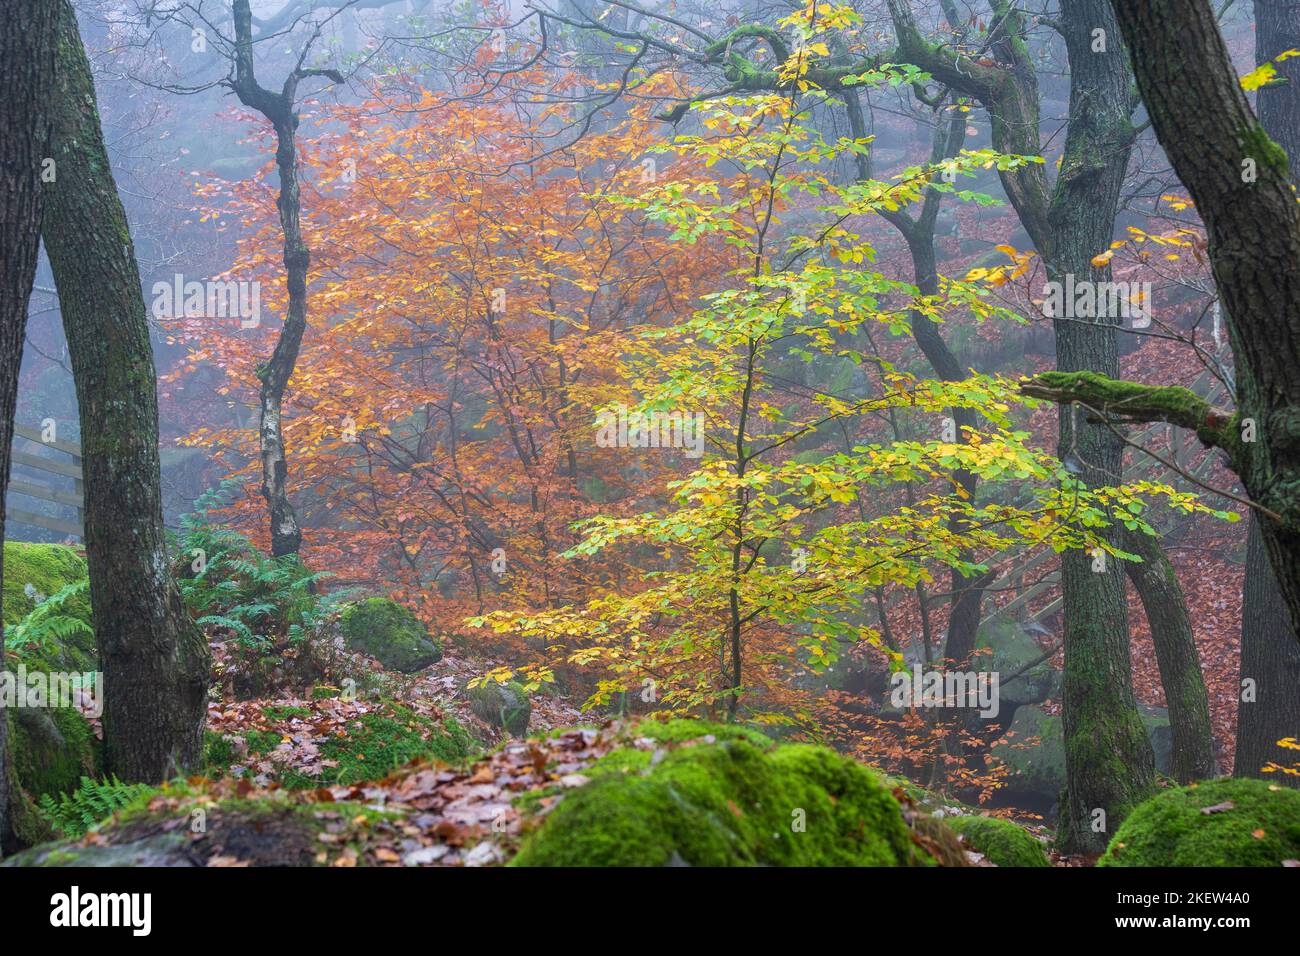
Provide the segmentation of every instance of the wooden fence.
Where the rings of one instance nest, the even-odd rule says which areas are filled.
[[[10,481],[7,495],[30,498],[53,503],[73,512],[73,518],[52,517],[14,505],[7,499],[7,518],[9,522],[19,522],[75,537],[84,537],[84,493],[81,448],[78,444],[57,440],[44,441],[41,430],[16,424],[12,460],[15,470],[30,470],[71,480],[72,488],[54,486],[33,478],[29,480],[16,474]],[[34,452],[34,445],[59,452],[58,457],[48,457]]]

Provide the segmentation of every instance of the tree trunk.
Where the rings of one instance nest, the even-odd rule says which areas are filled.
[[[260,414],[259,435],[263,495],[269,508],[272,554],[277,557],[299,553],[302,535],[297,515],[288,495],[283,413],[284,393],[293,374],[307,323],[307,273],[311,258],[301,230],[301,210],[297,165],[296,132],[300,120],[294,106],[298,81],[306,76],[326,76],[339,83],[344,79],[335,71],[295,67],[287,77],[280,92],[273,92],[258,84],[254,67],[251,13],[248,0],[235,0],[233,7],[235,38],[235,77],[227,83],[243,104],[259,111],[271,122],[277,138],[276,160],[280,186],[277,204],[282,231],[289,308],[270,361],[258,370]]]
[[[1196,424],[1201,440],[1224,449],[1255,504],[1264,509],[1259,531],[1296,631],[1300,620],[1300,375],[1296,375],[1296,356],[1300,354],[1300,219],[1286,154],[1255,119],[1237,78],[1210,5],[1204,0],[1116,0],[1112,4],[1132,54],[1133,68],[1156,133],[1175,170],[1192,197],[1207,229],[1209,253],[1234,353],[1237,382],[1237,414],[1225,422],[1217,414],[1201,415]],[[1167,418],[1185,417],[1181,409],[1168,408]]]
[[[1254,682],[1249,694],[1239,687],[1234,776],[1257,776],[1268,762],[1286,763],[1286,754],[1275,745],[1280,738],[1300,736],[1300,650],[1279,587],[1261,541],[1258,514],[1251,512],[1244,573],[1240,663],[1242,680]],[[1288,82],[1263,88],[1258,92],[1257,105],[1263,129],[1287,152],[1291,180],[1295,183],[1300,159],[1300,67],[1295,59],[1288,59],[1275,66]],[[1255,0],[1256,32],[1256,63],[1263,63],[1300,44],[1300,4],[1292,0]],[[1270,774],[1270,779],[1287,786],[1300,787],[1300,777],[1286,774]]]
[[[1063,636],[1064,648],[1063,709],[1067,785],[1057,844],[1069,852],[1101,852],[1128,811],[1154,790],[1154,755],[1139,716],[1132,687],[1124,571],[1117,560],[1069,550],[1062,555]],[[1061,15],[1071,74],[1070,118],[1060,171],[1047,215],[1051,245],[1042,251],[1051,281],[1065,282],[1069,276],[1101,283],[1110,279],[1109,266],[1096,268],[1091,260],[1108,247],[1133,139],[1128,81],[1122,50],[1112,40],[1103,52],[1093,52],[1094,29],[1117,37],[1113,17],[1104,0],[1061,0]],[[1086,423],[1075,408],[1060,408],[1058,456],[1077,470],[1079,479],[1092,488],[1122,482],[1123,443],[1108,427]],[[1118,315],[1092,320],[1054,316],[1058,370],[1088,370],[1119,375]],[[1111,529],[1106,535],[1114,544],[1122,543],[1122,529]]]
[[[79,404],[84,462],[85,536],[96,635],[104,678],[105,769],[127,781],[158,782],[199,762],[211,657],[204,636],[186,613],[168,567],[161,505],[156,380],[144,300],[125,214],[115,188],[99,123],[92,75],[70,2],[61,0],[57,87],[52,148],[58,179],[47,187],[43,234],[57,286]]]
[[[1252,515],[1247,540],[1246,576],[1244,582],[1240,675],[1243,685],[1239,690],[1234,777],[1264,777],[1283,786],[1300,787],[1300,777],[1281,773],[1262,774],[1261,769],[1271,762],[1286,766],[1295,763],[1291,753],[1277,746],[1277,740],[1300,737],[1300,644],[1295,639],[1282,597],[1263,548],[1260,521]]]
[[[38,256],[43,199],[40,175],[48,150],[58,16],[55,0],[8,0],[0,9],[0,197],[0,341],[0,545],[4,538],[5,498],[10,477],[13,431],[19,375],[29,303]],[[0,698],[0,855],[20,848],[18,817],[24,804],[8,755],[8,716]],[[2,619],[0,622],[0,671],[5,667]],[[0,547],[0,578],[3,578],[3,551]]]
[[[1172,738],[1172,774],[1181,785],[1214,777],[1218,773],[1214,752],[1214,742],[1206,689],[1184,594],[1172,565],[1155,538],[1140,532],[1130,532],[1125,539],[1125,549],[1143,558],[1141,562],[1125,562],[1125,569],[1147,612],[1162,685],[1168,707]]]

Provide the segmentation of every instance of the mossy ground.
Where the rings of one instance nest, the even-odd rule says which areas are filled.
[[[982,816],[947,817],[947,824],[961,836],[972,850],[982,854],[992,863],[999,867],[1049,867],[1051,863],[1041,842],[1022,828],[1010,821]]]
[[[658,725],[646,721],[636,728],[633,735],[662,735],[663,743],[698,741],[675,749],[614,750],[589,770],[591,782],[564,795],[511,863],[518,866],[649,866],[840,865],[875,866],[925,865],[934,861],[918,848],[900,807],[881,776],[827,749],[806,744],[764,745],[762,736],[736,727],[723,730],[691,722]]]
[[[421,758],[449,764],[463,764],[476,750],[470,734],[453,718],[436,720],[395,702],[383,702],[353,719],[339,721],[336,729],[312,742],[319,755],[311,761],[296,759],[301,754],[295,739],[301,741],[313,712],[309,708],[296,705],[268,705],[261,711],[266,727],[246,729],[237,735],[207,732],[204,757],[208,775],[219,777],[233,771],[238,775],[263,775],[285,787],[298,789],[350,784],[382,778],[394,769]],[[242,748],[235,737],[242,738]]]
[[[1226,779],[1164,791],[1142,803],[1126,818],[1097,864],[1103,866],[1194,866],[1198,867],[1281,866],[1284,860],[1300,860],[1300,792],[1256,779]]]

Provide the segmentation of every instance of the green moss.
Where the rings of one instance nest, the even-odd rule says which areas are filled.
[[[6,627],[16,624],[34,609],[40,598],[51,596],[65,586],[86,579],[88,574],[86,563],[74,549],[63,545],[14,542],[5,541],[4,545],[3,620]],[[87,622],[91,622],[89,601],[84,598],[69,603],[69,612]]]
[[[6,710],[10,723],[10,751],[19,785],[32,797],[76,791],[83,776],[92,776],[97,772],[93,732],[87,720],[76,710],[63,707]]]
[[[985,856],[990,862],[1000,867],[1046,867],[1051,865],[1042,843],[1025,830],[1010,821],[982,816],[948,817],[948,825],[963,837],[969,847]]]
[[[875,773],[823,747],[794,743],[765,749],[738,735],[727,739],[674,749],[638,773],[634,761],[625,761],[627,772],[599,774],[592,782],[565,795],[511,863],[520,866],[657,866],[687,864],[697,866],[791,865],[924,865],[933,861],[918,849],[888,785]]]
[[[526,690],[517,680],[503,684],[495,681],[489,681],[467,691],[471,711],[480,719],[492,726],[505,729],[513,736],[520,737],[526,734],[531,715],[531,704]]]
[[[349,647],[375,657],[386,669],[412,674],[442,659],[442,643],[431,638],[426,629],[410,610],[391,600],[375,597],[355,604],[344,612],[341,622],[344,637]]]
[[[309,718],[313,712],[308,708],[290,705],[277,705],[273,704],[265,707],[263,711],[264,715],[273,720],[280,721],[296,718]]]
[[[1270,167],[1276,174],[1289,181],[1289,162],[1285,150],[1268,135],[1261,124],[1255,123],[1242,129],[1239,135],[1239,139],[1248,157]]]
[[[1300,859],[1300,792],[1255,779],[1225,779],[1166,791],[1140,804],[1121,825],[1098,865],[1105,866],[1280,866],[1284,860]]]

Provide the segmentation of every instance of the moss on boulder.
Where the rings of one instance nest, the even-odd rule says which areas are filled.
[[[1047,867],[1051,865],[1042,843],[1028,832],[1010,821],[983,816],[962,816],[947,818],[948,825],[960,835],[971,849],[984,855],[988,861],[999,867]]]
[[[80,713],[71,708],[55,707],[43,709],[27,708],[10,710],[10,747],[17,778],[23,789],[33,797],[76,791],[83,776],[94,776],[96,769],[94,740],[90,725]]]
[[[499,683],[495,681],[488,681],[482,685],[468,689],[467,694],[472,712],[480,719],[492,726],[504,729],[513,736],[520,737],[525,736],[531,717],[531,704],[526,690],[520,682]]]
[[[4,546],[3,617],[6,627],[18,623],[44,598],[52,595],[65,586],[86,579],[88,575],[87,563],[73,548],[62,545],[5,541]],[[69,605],[70,611],[90,623],[90,606],[88,600],[81,599]]]
[[[764,747],[739,735],[677,748],[646,760],[643,770],[632,770],[642,761],[621,758],[617,750],[600,761],[623,771],[599,774],[588,784],[566,794],[524,844],[512,866],[744,866],[748,865],[895,866],[926,865],[935,862],[918,845],[898,803],[881,776],[826,748],[798,743]]]
[[[350,648],[375,658],[387,669],[404,673],[416,672],[442,659],[441,643],[431,637],[424,626],[409,609],[389,599],[373,597],[349,607],[342,616],[341,625],[345,641]]]
[[[1300,860],[1300,792],[1256,779],[1224,779],[1165,791],[1138,805],[1124,821],[1097,865],[1103,866],[1130,866],[1265,867],[1282,865],[1284,860]]]

